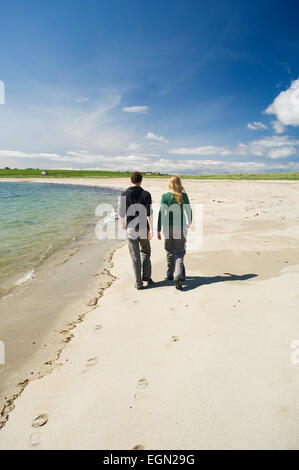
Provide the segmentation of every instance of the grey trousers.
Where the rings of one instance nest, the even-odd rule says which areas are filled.
[[[173,276],[174,281],[183,280],[185,279],[185,273],[184,258],[186,251],[186,237],[182,234],[180,239],[173,238],[173,234],[170,228],[168,238],[165,238],[164,246],[166,251],[167,257],[167,276]]]
[[[140,238],[132,239],[128,237],[128,241],[129,251],[131,255],[135,277],[136,287],[140,287],[143,285],[143,281],[147,281],[151,279],[151,262],[150,258],[151,252],[151,248],[149,240]]]

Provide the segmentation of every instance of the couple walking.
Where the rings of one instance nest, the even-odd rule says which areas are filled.
[[[142,174],[139,172],[132,172],[131,179],[132,186],[122,193],[121,198],[119,212],[120,217],[123,228],[127,231],[127,237],[129,249],[133,264],[133,268],[136,282],[135,286],[138,290],[143,289],[145,281],[149,286],[153,281],[151,275],[151,248],[150,243],[153,233],[153,222],[152,199],[151,194],[141,187],[142,179]],[[166,280],[174,282],[176,288],[182,290],[182,283],[185,279],[185,274],[184,257],[186,250],[186,240],[187,232],[192,220],[192,212],[188,197],[183,187],[179,176],[172,176],[168,183],[169,192],[162,195],[158,219],[157,232],[158,240],[162,240],[161,231],[163,231],[165,241],[164,245],[167,257],[167,271]]]

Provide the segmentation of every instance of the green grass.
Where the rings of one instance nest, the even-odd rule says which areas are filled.
[[[0,169],[0,177],[7,178],[11,177],[16,178],[32,178],[37,177],[46,179],[57,178],[122,178],[120,177],[129,178],[131,173],[125,172],[101,171],[93,170],[48,170],[48,175],[44,176],[40,174],[42,170],[28,169],[14,169],[8,170]],[[201,179],[205,180],[212,179],[220,180],[224,179],[235,180],[299,180],[299,172],[289,172],[291,173],[283,172],[273,172],[275,173],[247,174],[248,173],[240,174],[222,174],[200,175],[180,175],[185,179]],[[148,177],[155,178],[169,178],[171,175],[164,175],[155,174],[151,175],[144,175],[147,179]]]
[[[4,177],[23,178],[25,177],[30,178],[38,177],[46,179],[53,178],[100,178],[113,177],[117,178],[122,177],[129,177],[130,173],[124,172],[103,171],[85,170],[47,170],[49,175],[42,175],[41,172],[43,170],[29,169],[14,169],[8,170],[0,169],[0,177]]]

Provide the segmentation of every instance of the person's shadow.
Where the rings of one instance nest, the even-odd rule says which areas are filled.
[[[250,273],[241,275],[237,275],[229,273],[224,273],[224,275],[212,276],[208,277],[198,276],[186,276],[186,280],[182,282],[183,287],[183,291],[187,291],[192,290],[203,285],[211,284],[220,282],[231,281],[242,281],[250,279],[259,276],[256,274]],[[168,286],[174,283],[172,281],[162,280],[164,281],[159,281],[149,285],[147,288],[152,288]]]

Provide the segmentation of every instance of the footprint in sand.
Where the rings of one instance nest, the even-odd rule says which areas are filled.
[[[172,346],[172,344],[179,341],[179,337],[175,335],[174,335],[170,338],[170,342],[166,345],[165,346],[166,349],[170,349]]]
[[[98,362],[98,358],[96,357],[92,358],[91,358],[87,360],[86,365],[88,367],[95,366]]]
[[[178,314],[176,310],[176,308],[171,307],[170,309],[169,307],[169,312],[171,316],[178,316]]]
[[[134,446],[132,450],[144,450],[145,449],[143,445],[141,444],[136,444],[138,445]]]
[[[97,324],[94,329],[96,331],[98,331],[104,327],[100,324]]]
[[[142,389],[147,387],[148,385],[148,381],[146,378],[142,378],[137,381],[136,386],[137,389]],[[147,396],[143,391],[139,391],[134,394],[134,400],[137,401],[142,400],[147,398]]]
[[[87,302],[87,306],[96,306],[98,302],[98,298],[96,297],[95,297],[91,299]]]
[[[85,364],[86,367],[88,367],[81,372],[83,374],[87,372],[90,368],[91,367],[96,366],[98,362],[98,358],[97,357],[93,357],[93,358],[88,359]]]
[[[37,447],[40,443],[40,433],[38,432],[34,432],[30,435],[29,439],[29,442],[31,447]]]
[[[136,392],[134,395],[134,399],[135,401],[139,401],[147,398],[147,396],[144,392],[140,391],[141,392]]]
[[[32,423],[32,427],[41,427],[45,425],[48,421],[48,415],[46,414],[41,414],[35,418]]]
[[[136,387],[139,388],[144,388],[148,386],[148,380],[145,378],[141,378],[143,379],[139,379],[137,382]]]

